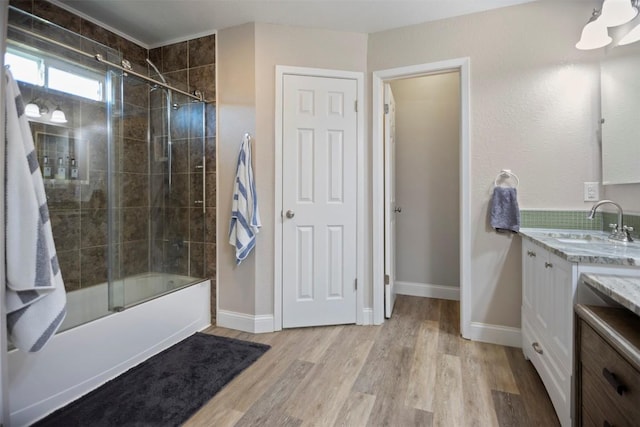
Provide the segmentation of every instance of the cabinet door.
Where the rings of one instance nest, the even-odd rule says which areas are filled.
[[[558,361],[567,372],[571,372],[571,363],[573,339],[573,264],[549,252],[545,267],[547,274],[549,298],[546,303],[551,308],[550,317],[547,322],[548,326],[548,343],[549,349],[553,354],[555,360]]]
[[[538,254],[544,252],[541,248],[526,240],[523,240],[522,255],[523,282],[522,297],[522,303],[523,317],[530,318],[536,310],[536,303],[535,291],[537,284],[539,281],[538,277],[540,272],[536,265]]]

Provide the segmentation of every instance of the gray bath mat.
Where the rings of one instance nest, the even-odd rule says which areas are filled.
[[[149,359],[38,422],[34,426],[62,426],[66,427],[81,426],[177,426],[185,421],[236,376],[255,361],[271,347],[266,345],[200,333],[197,333]]]

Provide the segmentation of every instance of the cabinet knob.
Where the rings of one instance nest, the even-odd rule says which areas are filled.
[[[552,268],[553,266],[553,264],[548,262],[545,262],[545,268]]]
[[[543,350],[539,343],[538,342],[534,342],[533,344],[532,342],[532,346],[535,351],[540,354],[543,354]]]
[[[527,251],[527,255],[530,257],[536,257],[536,253],[534,251],[528,250]]]
[[[610,372],[607,368],[603,368],[602,374],[612,387],[616,390],[617,394],[622,396],[627,390],[626,386],[620,381],[614,373]]]

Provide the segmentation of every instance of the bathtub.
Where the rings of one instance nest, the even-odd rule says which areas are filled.
[[[114,301],[124,301],[126,309],[118,312],[109,312],[105,304],[108,287],[104,284],[68,293],[68,312],[60,332],[54,336],[41,352],[29,354],[15,350],[9,351],[8,356],[10,422],[13,427],[26,426],[81,396],[143,361],[198,331],[205,329],[210,325],[210,280],[189,285],[193,278],[182,276],[151,273],[132,277],[114,287]],[[87,319],[93,319],[98,316],[103,316],[87,323]]]

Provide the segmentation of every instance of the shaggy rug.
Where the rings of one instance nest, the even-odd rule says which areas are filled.
[[[248,367],[271,347],[264,345],[201,333],[197,333],[143,362],[84,396],[37,422],[34,426],[62,426],[66,427],[81,426],[177,426],[185,421],[236,376]]]

